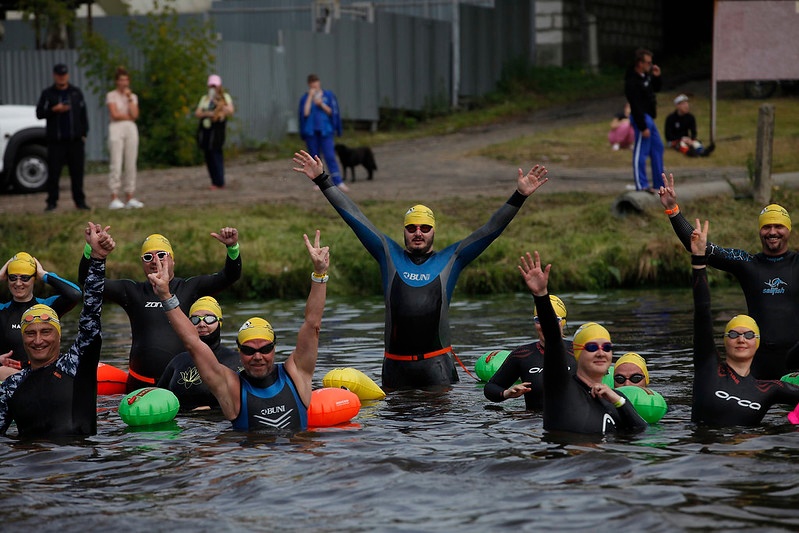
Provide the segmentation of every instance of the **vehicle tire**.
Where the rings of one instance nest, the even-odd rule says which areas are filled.
[[[750,81],[744,83],[744,92],[747,98],[758,99],[763,99],[772,96],[776,91],[778,85],[778,81]]]
[[[16,192],[25,193],[37,192],[43,190],[46,185],[48,176],[47,150],[44,146],[38,145],[28,145],[21,148],[13,169],[13,177],[12,175],[13,186]]]

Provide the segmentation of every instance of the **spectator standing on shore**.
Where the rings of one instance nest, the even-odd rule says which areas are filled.
[[[81,89],[69,83],[69,73],[66,64],[58,63],[53,68],[53,85],[43,90],[37,105],[36,112],[37,119],[46,119],[46,133],[48,148],[48,170],[46,212],[55,210],[59,199],[59,187],[60,175],[65,162],[69,169],[73,199],[77,209],[89,210],[83,189],[85,154],[85,143],[89,128],[86,105]]]
[[[197,136],[198,144],[203,152],[211,180],[210,190],[222,189],[225,185],[223,147],[225,141],[227,118],[233,115],[235,111],[231,96],[222,88],[222,81],[220,75],[212,74],[207,81],[208,91],[206,95],[202,96],[195,111],[195,116],[200,119]]]
[[[631,121],[635,134],[635,140],[633,148],[633,169],[636,190],[642,190],[655,194],[663,184],[662,178],[664,145],[654,121],[657,114],[656,92],[660,91],[662,81],[660,68],[652,62],[653,55],[651,51],[639,48],[635,53],[635,63],[627,72],[625,78],[625,95],[631,107]],[[650,186],[646,171],[646,159],[651,159],[652,179],[654,187]]]
[[[349,188],[344,184],[336,157],[335,150],[334,135],[342,135],[342,126],[338,103],[335,95],[332,91],[322,89],[319,77],[314,74],[309,74],[307,78],[308,90],[301,98],[299,104],[299,128],[301,136],[306,144],[308,152],[312,156],[322,156],[329,170],[333,184],[346,192]]]
[[[120,65],[116,70],[115,79],[116,89],[106,94],[106,102],[110,116],[108,141],[110,160],[109,185],[111,192],[111,201],[108,209],[135,208],[141,208],[144,204],[134,197],[136,182],[139,136],[136,124],[139,114],[138,96],[130,90],[130,80],[127,69]],[[122,186],[126,196],[125,202],[119,199],[119,193]],[[121,179],[124,163],[124,185]]]

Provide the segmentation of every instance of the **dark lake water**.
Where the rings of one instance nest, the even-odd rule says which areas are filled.
[[[120,396],[99,397],[98,436],[72,443],[28,442],[0,439],[0,496],[3,530],[92,531],[276,531],[305,529],[323,531],[412,531],[583,530],[606,531],[753,530],[799,530],[799,434],[785,418],[786,410],[773,409],[761,428],[707,429],[690,424],[692,303],[689,290],[559,293],[569,308],[569,334],[583,321],[601,321],[611,332],[617,355],[636,350],[649,361],[652,387],[665,396],[671,408],[662,421],[641,435],[562,438],[543,432],[540,413],[525,412],[522,399],[496,404],[486,401],[479,386],[460,370],[461,382],[445,393],[397,392],[386,399],[365,404],[352,427],[307,431],[290,438],[238,433],[218,415],[182,416],[159,430],[127,428],[116,412]],[[455,295],[452,307],[453,344],[470,371],[482,352],[528,343],[534,333],[531,318],[532,298],[525,294],[476,299]],[[325,317],[315,384],[332,368],[353,365],[380,383],[383,308],[381,299],[329,299]],[[267,316],[279,334],[278,360],[292,351],[305,301],[272,301],[225,308],[224,340],[233,345],[238,324],[253,315]],[[117,307],[106,307],[103,361],[127,368],[128,319]],[[739,290],[713,291],[718,333],[730,316],[745,309]],[[72,338],[77,314],[68,314],[64,338]]]

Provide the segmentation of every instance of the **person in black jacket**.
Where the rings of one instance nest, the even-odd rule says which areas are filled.
[[[631,121],[635,134],[635,141],[633,149],[633,168],[636,190],[644,190],[655,194],[662,185],[663,161],[664,145],[654,121],[657,114],[657,105],[655,93],[660,91],[661,85],[661,69],[652,63],[652,52],[644,49],[637,49],[635,56],[635,64],[627,72],[625,78],[625,95],[631,107]],[[651,160],[652,179],[655,188],[650,187],[646,172],[646,160],[648,156]]]
[[[54,84],[43,90],[36,108],[36,117],[47,121],[46,132],[48,147],[48,170],[46,212],[56,208],[59,197],[59,185],[60,175],[65,162],[69,168],[74,203],[78,209],[86,210],[90,209],[86,202],[83,186],[85,154],[85,142],[89,128],[86,105],[82,92],[79,88],[69,83],[69,74],[66,65],[58,63],[53,67]]]
[[[666,117],[664,130],[666,139],[670,147],[690,157],[699,156],[705,157],[711,154],[716,146],[712,143],[706,147],[697,139],[697,131],[696,120],[694,116],[690,111],[689,97],[684,94],[680,94],[674,99],[675,111]]]

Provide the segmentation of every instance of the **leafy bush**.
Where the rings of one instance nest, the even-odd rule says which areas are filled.
[[[79,64],[86,69],[90,89],[103,96],[113,84],[116,66],[125,65],[130,74],[132,88],[139,98],[140,112],[138,126],[140,133],[139,161],[145,165],[158,166],[166,165],[181,166],[197,164],[201,159],[195,140],[197,122],[193,117],[193,112],[200,95],[196,92],[205,87],[205,79],[214,62],[211,26],[193,19],[181,22],[170,0],[163,8],[156,0],[154,8],[142,22],[131,18],[127,29],[140,57],[133,57],[124,49],[110,43],[98,34],[87,34],[84,38],[85,45],[80,52]]]

